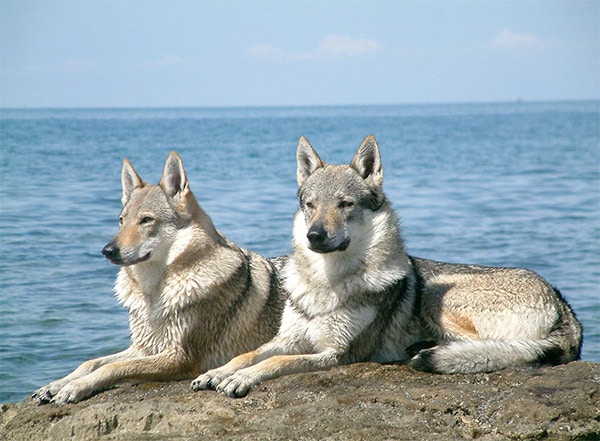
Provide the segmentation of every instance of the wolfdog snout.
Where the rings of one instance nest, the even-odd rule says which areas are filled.
[[[119,259],[120,254],[120,250],[118,246],[115,242],[111,241],[103,247],[102,252],[103,255],[107,258],[112,261],[118,261]]]
[[[327,233],[324,228],[320,225],[314,225],[308,230],[307,237],[311,245],[319,245],[323,243],[327,238]]]
[[[337,234],[331,235],[326,229],[326,228],[319,224],[315,224],[308,229],[307,238],[309,242],[309,248],[313,251],[319,253],[328,253],[336,251],[343,251],[348,248],[350,241],[350,237],[345,237],[341,234]]]

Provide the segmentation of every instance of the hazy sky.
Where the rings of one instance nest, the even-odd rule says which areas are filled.
[[[600,99],[600,0],[520,1],[411,1],[393,0],[329,1],[232,1],[18,1],[0,0],[0,106],[5,107],[132,107],[312,105],[576,99]]]

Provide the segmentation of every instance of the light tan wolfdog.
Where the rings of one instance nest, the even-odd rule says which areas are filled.
[[[581,343],[581,326],[559,292],[538,275],[528,270],[442,263],[408,256],[405,252],[397,218],[382,189],[383,175],[379,150],[375,138],[370,135],[362,142],[350,165],[330,165],[323,162],[305,138],[301,138],[297,150],[300,207],[294,220],[293,233],[293,252],[282,271],[285,287],[290,294],[285,306],[281,328],[274,339],[254,351],[235,358],[224,366],[201,375],[191,384],[195,390],[213,388],[233,397],[244,396],[251,387],[262,381],[287,374],[325,369],[338,365],[368,360],[382,362],[409,360],[414,368],[431,372],[485,372],[509,367],[564,363],[579,358]]]
[[[103,254],[114,263],[122,266],[115,284],[116,297],[129,311],[131,346],[122,352],[85,362],[69,375],[38,390],[32,397],[41,403],[52,401],[56,403],[77,402],[124,380],[162,381],[192,378],[207,370],[221,365],[236,355],[254,349],[274,336],[279,326],[284,301],[272,263],[254,253],[237,247],[216,230],[211,220],[198,204],[191,191],[180,156],[173,151],[166,161],[160,184],[155,186],[144,183],[126,158],[122,167],[123,207],[120,217],[120,230],[111,242],[104,247]]]

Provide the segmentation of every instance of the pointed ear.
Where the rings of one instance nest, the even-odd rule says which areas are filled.
[[[189,184],[186,175],[181,157],[175,152],[171,152],[165,163],[162,176],[159,184],[169,197],[173,197],[189,189]]]
[[[325,164],[304,136],[302,136],[299,141],[297,149],[297,181],[300,187],[308,177],[317,169],[325,166]]]
[[[375,187],[381,187],[383,180],[383,171],[381,163],[381,159],[378,145],[374,135],[368,135],[362,142],[349,166],[353,168],[371,185]]]
[[[140,177],[130,162],[126,157],[123,161],[123,165],[121,174],[122,188],[122,202],[123,206],[127,203],[133,191],[137,188],[144,187],[145,183]]]

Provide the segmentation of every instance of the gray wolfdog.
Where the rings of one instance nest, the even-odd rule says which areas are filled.
[[[565,363],[579,358],[582,338],[581,326],[560,293],[535,273],[524,269],[500,268],[444,263],[412,257],[405,252],[397,218],[382,190],[383,174],[378,145],[373,136],[367,136],[349,165],[331,165],[324,163],[305,138],[300,139],[297,152],[300,207],[293,222],[293,253],[282,270],[283,284],[290,294],[286,302],[280,330],[274,338],[254,351],[238,356],[222,367],[199,376],[191,385],[196,390],[213,388],[231,397],[243,397],[257,383],[286,374],[327,369],[337,365],[363,361],[389,362],[409,360],[410,365],[419,370],[440,373],[465,373],[486,372],[512,367]]]
[[[131,346],[122,352],[85,362],[69,375],[53,382],[34,393],[33,398],[41,403],[52,401],[58,403],[77,402],[124,380],[163,381],[192,378],[270,340],[278,330],[285,299],[276,277],[273,264],[255,253],[237,247],[216,230],[210,218],[200,207],[190,189],[181,159],[174,151],[166,161],[159,185],[149,185],[141,179],[128,160],[124,160],[122,171],[123,207],[119,220],[120,228],[114,239],[103,248],[103,254],[113,263],[121,266],[115,285],[116,298],[129,310]]]

